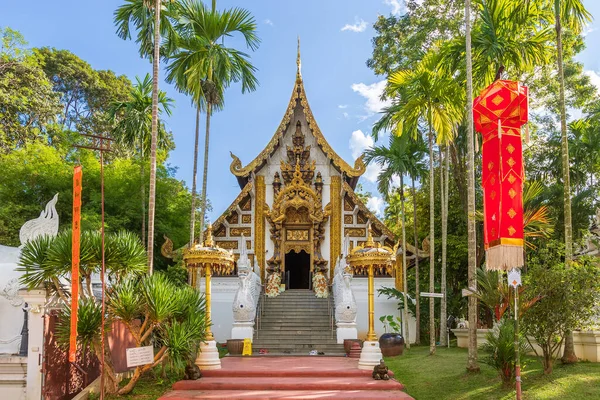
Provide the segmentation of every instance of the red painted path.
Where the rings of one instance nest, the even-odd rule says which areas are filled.
[[[181,381],[173,384],[173,390],[158,400],[187,400],[220,399],[234,400],[277,399],[390,399],[409,400],[413,398],[402,391],[403,385],[395,380],[383,381],[374,381],[371,376],[371,371],[359,370],[356,365],[358,360],[341,357],[295,357],[226,357],[222,359],[222,369],[202,371],[204,377],[196,381]]]

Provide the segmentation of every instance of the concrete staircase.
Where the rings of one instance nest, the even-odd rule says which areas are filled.
[[[264,298],[263,309],[260,325],[253,342],[253,354],[258,355],[260,349],[267,349],[270,354],[285,354],[308,355],[311,350],[316,350],[327,355],[345,355],[343,345],[336,342],[335,331],[332,331],[331,321],[330,300],[316,298],[313,291],[298,289],[285,291],[275,298]]]

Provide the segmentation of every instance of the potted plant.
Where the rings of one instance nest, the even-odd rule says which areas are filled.
[[[397,317],[390,315],[379,317],[379,319],[383,324],[386,333],[380,336],[379,341],[380,346],[383,356],[387,357],[401,355],[403,354],[405,340],[401,334],[401,320]],[[387,332],[389,328],[390,332]]]

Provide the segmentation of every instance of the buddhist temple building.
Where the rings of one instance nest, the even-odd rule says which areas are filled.
[[[239,183],[240,193],[220,217],[211,223],[216,246],[232,251],[237,259],[242,254],[262,283],[264,300],[268,303],[272,298],[289,291],[308,293],[313,297],[327,297],[323,290],[333,294],[332,286],[336,275],[336,266],[346,267],[343,252],[365,243],[370,233],[375,242],[392,248],[397,245],[397,238],[366,206],[355,192],[359,178],[365,173],[366,167],[361,157],[350,162],[341,158],[328,142],[325,135],[320,129],[310,107],[302,78],[300,52],[298,48],[297,68],[291,96],[279,125],[262,151],[252,159],[245,154],[232,155],[230,170]],[[233,299],[242,284],[233,279],[239,272],[235,269],[232,276],[214,276],[212,285],[214,334],[218,341],[224,341],[232,336],[230,330],[235,319],[232,310]],[[366,277],[358,272],[350,280],[356,309],[354,313],[359,338],[366,333]],[[376,286],[396,287],[402,278],[394,271],[382,270],[376,273]],[[377,300],[377,315],[399,315],[396,300],[379,296]],[[333,309],[335,303],[332,297],[324,302]],[[294,304],[291,300],[288,305],[290,314],[294,312]],[[257,312],[265,318],[267,307]],[[397,269],[401,271],[401,257],[398,256]],[[333,319],[333,312],[325,309],[325,313]],[[383,333],[383,326],[378,322],[377,330]],[[410,336],[414,341],[414,323]],[[255,326],[260,338],[261,326]],[[202,290],[203,280],[197,280]],[[335,320],[330,326],[335,330]]]

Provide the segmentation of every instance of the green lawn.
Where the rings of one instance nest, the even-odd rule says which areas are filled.
[[[406,386],[406,392],[418,400],[467,399],[515,399],[515,391],[502,388],[500,379],[493,368],[481,362],[481,372],[477,374],[470,374],[466,371],[467,349],[454,348],[438,348],[435,356],[429,356],[429,346],[414,346],[401,356],[386,359],[387,366],[394,371],[396,378]],[[526,357],[523,375],[523,400],[578,399],[591,400],[600,398],[600,363],[581,362],[575,365],[563,365],[557,363],[552,374],[544,377],[541,362],[536,358]],[[480,359],[487,354],[480,351]]]

